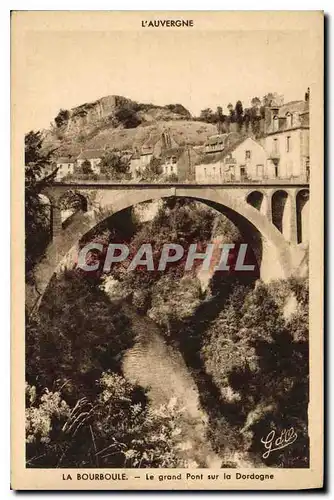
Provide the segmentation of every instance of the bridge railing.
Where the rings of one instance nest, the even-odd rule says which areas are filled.
[[[130,178],[127,177],[119,178],[101,174],[78,174],[74,175],[69,175],[55,180],[55,182],[70,184],[86,183],[93,184],[129,184],[127,185],[136,184],[155,184],[160,185],[169,184],[179,184],[204,185],[206,186],[211,184],[215,185],[219,184],[224,185],[234,185],[238,184],[242,185],[249,184],[292,184],[290,185],[304,183],[305,184],[309,183],[308,176],[305,175],[296,177],[269,178],[253,179],[249,178],[237,179],[207,179],[202,182],[196,181],[195,179],[179,180],[171,180],[160,177],[160,178],[150,180],[146,179]]]

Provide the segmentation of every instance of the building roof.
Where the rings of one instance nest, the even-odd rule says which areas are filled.
[[[216,135],[208,137],[207,142],[206,140],[206,145],[223,144],[224,144],[228,135],[229,134],[220,134]]]
[[[161,156],[162,160],[165,160],[167,158],[173,157],[174,156],[178,159],[181,155],[186,149],[185,147],[173,147],[175,148],[170,148],[163,151],[162,152]]]
[[[75,162],[75,158],[71,156],[62,156],[64,157],[59,157],[56,161],[57,164],[66,163],[73,163]]]
[[[144,144],[141,150],[141,153],[139,154],[144,155],[152,154],[153,152],[153,148],[149,146],[145,145]]]
[[[196,165],[205,164],[209,164],[216,163],[220,161],[225,159],[229,154],[233,153],[233,151],[245,141],[249,139],[251,139],[257,144],[262,147],[262,145],[257,141],[250,137],[243,137],[239,139],[239,140],[228,146],[221,152],[205,154],[197,163],[196,161]]]
[[[131,160],[135,160],[140,159],[140,154],[137,152],[135,153],[131,156]]]
[[[105,150],[97,149],[92,149],[88,150],[82,151],[78,157],[78,159],[82,159],[86,160],[93,159],[98,159],[102,157],[105,153]]]
[[[295,113],[304,113],[308,111],[309,109],[309,104],[308,102],[303,100],[298,100],[300,101],[291,101],[279,107],[278,108],[278,116],[281,117],[285,117],[288,112]]]

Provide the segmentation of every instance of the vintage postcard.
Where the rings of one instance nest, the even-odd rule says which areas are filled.
[[[16,490],[265,490],[322,488],[323,481],[323,108],[323,12],[208,12],[16,11],[12,13],[12,265],[12,488]]]

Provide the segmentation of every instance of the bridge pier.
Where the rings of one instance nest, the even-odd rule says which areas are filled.
[[[297,244],[298,240],[297,224],[297,211],[296,194],[295,192],[291,192],[289,197],[290,199],[290,241],[293,245]]]
[[[61,234],[62,230],[62,225],[61,210],[59,206],[54,204],[51,204],[51,233],[52,239],[53,239]]]

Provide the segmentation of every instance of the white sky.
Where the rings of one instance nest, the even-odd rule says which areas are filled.
[[[27,32],[25,43],[25,82],[26,102],[30,107],[25,130],[47,127],[62,107],[66,109],[112,94],[122,95],[141,102],[150,102],[161,105],[179,102],[195,114],[205,107],[222,106],[225,113],[228,102],[234,103],[240,98],[246,107],[252,97],[276,91],[285,96],[285,101],[303,98],[312,73],[311,40],[307,31],[188,31],[115,31],[111,32],[87,31],[44,31]]]

